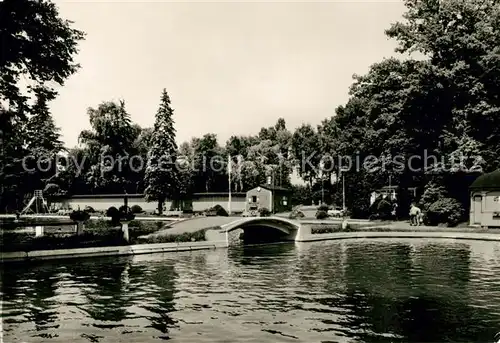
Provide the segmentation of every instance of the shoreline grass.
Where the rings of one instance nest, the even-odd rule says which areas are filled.
[[[341,225],[321,224],[313,224],[311,227],[311,235],[329,234],[347,232],[446,232],[469,233],[487,233],[500,234],[500,229],[490,229],[467,227],[447,227],[439,226],[431,227],[427,226],[423,227],[412,227],[414,226],[405,227],[375,226],[372,224],[350,224],[344,229],[342,229]]]

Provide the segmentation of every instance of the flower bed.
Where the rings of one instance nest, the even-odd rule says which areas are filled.
[[[220,227],[211,227],[209,228],[202,229],[192,232],[186,232],[181,234],[173,235],[150,235],[152,236],[137,239],[136,244],[150,244],[161,243],[184,242],[196,242],[205,241],[205,231],[213,229],[220,229]]]
[[[344,230],[341,225],[342,224],[317,224],[315,225],[311,225],[311,234],[323,234],[328,233],[345,232],[362,231],[364,226],[365,227],[369,225],[365,224],[347,224],[347,226]]]

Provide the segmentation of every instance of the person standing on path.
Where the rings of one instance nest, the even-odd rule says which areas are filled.
[[[421,211],[419,207],[418,208],[414,202],[411,205],[409,214],[410,216],[410,225],[413,226],[413,225],[418,226],[420,222],[420,217]]]

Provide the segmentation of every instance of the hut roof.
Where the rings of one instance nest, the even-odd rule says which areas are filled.
[[[492,172],[484,174],[476,178],[475,181],[471,184],[470,188],[473,189],[500,189],[500,170],[497,170]]]

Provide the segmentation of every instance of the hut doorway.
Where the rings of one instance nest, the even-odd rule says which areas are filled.
[[[475,197],[474,195],[473,208],[473,215],[474,223],[472,224],[481,224],[482,212],[482,196],[480,195],[476,195]]]

